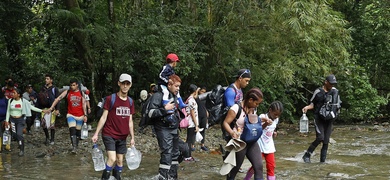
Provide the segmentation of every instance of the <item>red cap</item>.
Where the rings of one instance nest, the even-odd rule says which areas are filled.
[[[179,58],[176,54],[172,53],[170,54],[168,54],[166,58],[166,62],[168,63],[173,62],[180,62]]]

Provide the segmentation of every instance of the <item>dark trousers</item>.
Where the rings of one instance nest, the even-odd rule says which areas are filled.
[[[165,169],[169,170],[170,169],[172,164],[178,164],[178,159],[180,154],[179,149],[179,134],[178,129],[163,128],[159,127],[161,128],[155,128],[156,132],[157,142],[158,140],[158,145],[160,148],[161,155],[159,168],[161,169]]]
[[[333,127],[333,121],[327,121],[320,119],[318,115],[315,115],[315,121],[316,138],[311,144],[308,149],[308,153],[312,153],[318,145],[322,142],[325,149],[323,150],[327,150],[327,149],[332,131]]]
[[[12,124],[13,122],[15,125],[16,136],[15,136],[18,141],[23,141],[24,139],[23,134],[23,130],[25,127],[25,122],[26,124],[24,117],[18,118],[12,118],[11,116],[10,120]]]

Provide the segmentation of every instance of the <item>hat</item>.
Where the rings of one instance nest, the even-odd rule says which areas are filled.
[[[332,74],[331,74],[326,77],[326,81],[327,81],[331,84],[337,84],[336,77]]]
[[[130,75],[125,73],[123,74],[121,74],[119,78],[119,80],[120,82],[129,81],[131,84],[132,80],[132,79]]]
[[[251,73],[249,69],[240,69],[237,73],[237,74],[233,76],[236,78],[241,78],[239,77],[246,78],[251,78]]]
[[[174,62],[180,62],[180,61],[179,57],[175,54],[173,53],[171,53],[167,55],[166,60],[167,63]]]
[[[151,89],[154,85],[155,86],[157,85],[155,83],[151,83],[150,86]]]

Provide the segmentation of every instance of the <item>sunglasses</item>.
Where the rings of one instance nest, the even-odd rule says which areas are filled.
[[[251,70],[247,69],[238,77],[240,78],[245,74],[249,74],[251,72],[249,71]]]

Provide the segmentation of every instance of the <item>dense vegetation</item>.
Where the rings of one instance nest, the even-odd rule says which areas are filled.
[[[281,100],[285,106],[284,121],[296,123],[301,113],[301,108],[307,103],[314,89],[322,84],[326,75],[332,73],[336,75],[343,102],[341,121],[347,123],[361,121],[369,121],[387,116],[389,110],[387,106],[390,87],[390,60],[390,35],[388,31],[390,24],[390,2],[385,0],[327,0],[312,1],[300,0],[237,0],[233,1],[219,0],[191,0],[183,1],[161,0],[108,0],[104,1],[90,0],[2,0],[0,4],[0,49],[1,77],[11,76],[21,85],[29,83],[34,84],[36,90],[43,84],[44,74],[49,73],[54,75],[56,86],[67,85],[70,78],[74,77],[79,79],[92,90],[93,105],[103,96],[116,90],[117,77],[124,71],[134,76],[131,97],[138,98],[140,90],[147,89],[150,83],[154,82],[167,53],[174,52],[182,59],[175,72],[183,78],[182,94],[186,94],[186,88],[191,83],[205,86],[210,90],[217,84],[227,85],[233,81],[232,75],[240,68],[249,68],[254,76],[249,87],[259,86],[265,94],[265,101],[261,111],[273,100]]]

